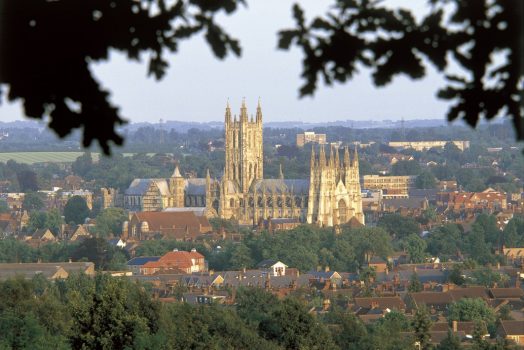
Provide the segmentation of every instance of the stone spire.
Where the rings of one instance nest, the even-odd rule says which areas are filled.
[[[248,116],[247,109],[245,101],[245,96],[242,100],[242,103],[240,113],[240,121],[243,122],[247,122],[248,120]]]
[[[283,168],[282,170],[282,165],[280,162],[279,169],[279,177],[282,181],[284,179]]]
[[[345,147],[344,156],[344,165],[347,169],[348,168],[351,166],[350,162],[349,147],[347,146]]]
[[[330,145],[330,151],[329,162],[329,166],[332,170],[333,169],[335,164],[334,163],[335,159],[334,161],[334,152],[333,147],[334,149],[333,145]]]
[[[324,167],[326,165],[326,161],[324,145],[321,145],[320,148],[319,165],[319,167]]]
[[[359,166],[358,149],[358,145],[355,145],[355,148],[353,160],[353,167],[354,167],[358,168]]]
[[[181,178],[182,176],[179,170],[179,168],[177,164],[176,166],[173,173],[171,177],[174,178]]]
[[[259,97],[256,112],[256,122],[258,123],[262,123],[262,118],[261,101]]]
[[[231,121],[231,111],[229,102],[229,98],[227,101],[225,113],[225,124],[228,125]]]

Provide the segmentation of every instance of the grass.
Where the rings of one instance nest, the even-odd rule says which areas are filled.
[[[9,152],[1,153],[0,151],[0,162],[6,162],[9,160],[13,160],[18,163],[31,164],[46,162],[63,163],[72,163],[85,152]],[[93,160],[98,160],[99,154],[97,153],[92,153]]]

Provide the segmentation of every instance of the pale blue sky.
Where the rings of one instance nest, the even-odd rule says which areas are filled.
[[[261,98],[265,121],[319,121],[383,119],[422,119],[443,118],[448,106],[434,97],[437,89],[443,85],[443,80],[429,67],[429,77],[416,82],[403,77],[396,78],[392,84],[385,88],[375,88],[370,81],[368,72],[362,72],[347,84],[328,87],[321,85],[313,97],[298,99],[298,89],[300,85],[301,55],[300,50],[285,51],[277,50],[277,30],[292,26],[291,9],[293,1],[285,0],[250,0],[248,8],[242,8],[232,16],[221,16],[220,21],[234,37],[239,38],[243,49],[242,57],[238,58],[230,56],[223,61],[216,59],[201,36],[193,38],[181,44],[178,54],[169,56],[170,67],[166,76],[159,82],[146,77],[147,65],[145,59],[140,63],[130,63],[119,53],[113,52],[109,61],[95,65],[92,69],[104,87],[112,91],[111,100],[121,108],[122,115],[133,122],[145,121],[156,122],[161,118],[165,120],[222,121],[226,101],[229,97],[234,113],[238,113],[242,97],[246,97],[249,112],[253,114],[257,99]],[[307,18],[327,12],[327,7],[332,1],[306,0],[299,3],[306,8]],[[0,121],[21,120],[20,106],[3,104],[0,108]],[[387,5],[410,7],[420,14],[427,0],[386,0]]]

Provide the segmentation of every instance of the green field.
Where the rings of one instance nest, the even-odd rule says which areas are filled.
[[[31,164],[45,162],[68,163],[72,163],[79,157],[85,153],[81,152],[11,152],[1,153],[0,151],[0,162],[6,162],[9,160],[13,160],[18,163]],[[92,153],[92,157],[94,161],[98,161],[99,153]]]
[[[32,164],[45,162],[64,163],[72,163],[79,157],[85,153],[83,152],[0,152],[0,162],[6,162],[9,160],[13,160],[19,163],[28,164]],[[100,156],[100,153],[91,153],[93,161],[97,162]],[[137,153],[122,153],[124,157],[131,157]],[[151,157],[155,155],[155,153],[147,153],[146,155]],[[172,155],[172,153],[167,153],[168,155]]]

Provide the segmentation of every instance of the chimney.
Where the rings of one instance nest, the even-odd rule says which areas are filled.
[[[452,323],[452,329],[455,334],[458,330],[458,322],[455,320],[453,320]]]

